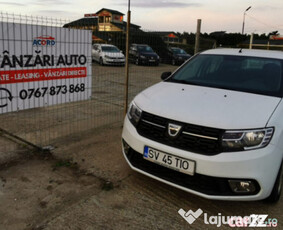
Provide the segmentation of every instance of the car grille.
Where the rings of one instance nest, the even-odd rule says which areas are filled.
[[[200,174],[196,174],[192,176],[170,169],[151,162],[147,160],[143,159],[143,155],[139,153],[132,149],[131,148],[126,156],[132,166],[150,174],[172,183],[204,194],[218,196],[243,196],[248,194],[236,194],[231,191],[228,181],[230,178],[213,177]],[[252,179],[242,179],[244,180],[248,180],[253,182],[256,188],[254,192],[248,195],[253,195],[257,194],[260,190],[260,186],[259,186],[258,182]],[[235,178],[232,179],[236,180]]]
[[[188,151],[205,155],[214,155],[218,154],[222,152],[221,141],[221,137],[224,131],[224,130],[196,125],[184,123],[158,116],[157,116],[143,111],[141,119],[137,127],[137,132],[142,136],[160,143],[180,149]],[[179,125],[182,127],[179,133],[176,137],[171,137],[168,133],[168,127],[169,123]]]
[[[123,60],[125,58],[121,57],[111,57],[111,59],[116,60]]]

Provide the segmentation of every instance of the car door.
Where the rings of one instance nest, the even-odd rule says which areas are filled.
[[[129,54],[129,58],[131,61],[135,61],[137,53],[137,46],[133,45],[130,47]]]
[[[99,52],[98,45],[93,45],[92,54],[93,60],[95,61],[99,61]]]
[[[172,60],[173,56],[173,52],[171,48],[168,48],[168,53],[167,51],[168,59],[169,64]]]

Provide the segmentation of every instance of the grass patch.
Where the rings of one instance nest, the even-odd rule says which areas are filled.
[[[69,160],[60,160],[56,162],[53,166],[53,170],[56,170],[62,167],[73,168],[77,166],[77,163],[74,163]]]

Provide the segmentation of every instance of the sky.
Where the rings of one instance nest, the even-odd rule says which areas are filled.
[[[255,33],[262,34],[277,31],[283,36],[283,0],[131,0],[131,5],[132,23],[139,25],[145,30],[155,31],[196,32],[197,19],[202,19],[201,30],[202,33],[210,33],[216,31],[225,31],[229,33],[240,33],[242,29],[243,18],[245,10],[250,6],[252,7],[246,12],[245,23],[245,34]],[[102,8],[117,10],[125,14],[125,20],[127,20],[128,0],[4,0],[0,0],[0,11],[4,13],[9,13],[57,18],[65,19],[69,21],[76,20],[83,17],[85,13],[95,13]]]

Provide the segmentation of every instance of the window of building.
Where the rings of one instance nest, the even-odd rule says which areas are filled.
[[[110,23],[111,19],[111,16],[105,16],[105,23]]]
[[[104,23],[104,16],[99,16],[99,23]]]

